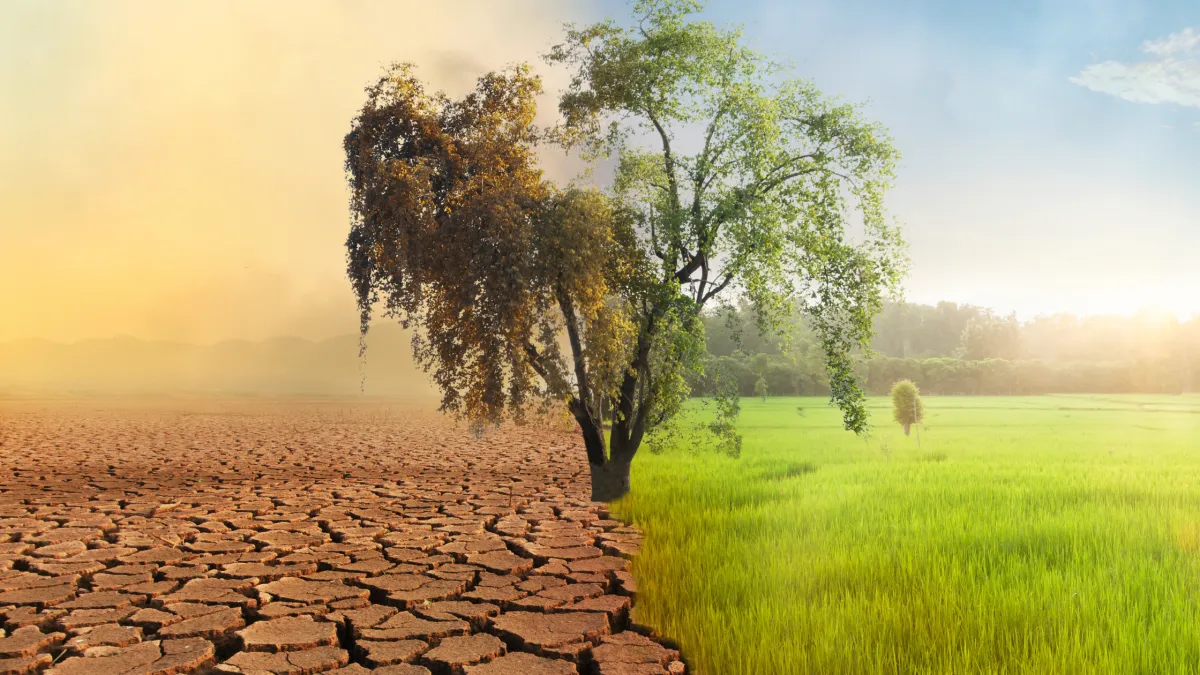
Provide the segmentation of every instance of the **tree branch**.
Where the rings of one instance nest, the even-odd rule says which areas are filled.
[[[525,347],[525,351],[531,367],[537,375],[539,375],[547,385],[554,386],[550,381],[549,371],[542,362],[542,357],[534,344],[526,342]]]
[[[577,397],[583,406],[591,413],[591,391],[583,353],[583,349],[572,300],[565,290],[559,286],[556,290],[557,298],[566,323],[566,328],[572,352],[578,392]]]
[[[647,106],[646,113],[659,135],[662,143],[665,167],[667,174],[672,209],[677,212],[680,207],[680,203],[674,157],[672,151],[668,134],[651,108]]]
[[[584,437],[589,464],[602,465],[606,462],[602,421],[596,413],[582,349],[582,345],[572,300],[563,287],[559,286],[555,289],[559,304],[565,320],[575,368],[578,394],[568,397],[568,407],[578,422]]]
[[[618,414],[614,415],[610,444],[613,458],[620,457],[627,460],[631,460],[640,442],[640,433],[637,437],[637,442],[633,442],[633,433],[636,428],[635,409],[640,398],[639,387],[643,386],[642,379],[648,375],[648,358],[655,331],[657,330],[657,319],[663,310],[656,306],[649,315],[644,329],[639,332],[634,357],[620,385],[617,406]],[[643,408],[636,408],[639,416]]]
[[[648,402],[643,394],[645,388],[639,388],[638,397],[638,404],[637,411],[630,429],[630,445],[637,448],[641,442],[645,432],[647,419],[649,410]],[[650,375],[647,367],[639,379],[642,380],[648,380]],[[663,421],[660,416],[659,422]]]
[[[693,201],[691,210],[694,222],[699,222],[702,197],[706,185],[709,166],[709,154],[712,140],[719,122],[729,109],[730,99],[726,97],[719,105],[706,129],[703,149],[697,160],[695,171],[693,178],[694,188]],[[731,45],[728,57],[727,68],[734,63],[735,48]],[[730,78],[727,69],[721,85],[722,91],[728,86]]]
[[[650,230],[650,241],[653,252],[660,260],[665,261],[666,257],[658,242],[656,228],[654,222],[654,213],[652,205],[650,211],[647,221],[648,220]]]
[[[540,353],[534,344],[527,342],[524,348],[530,366],[555,395],[568,395],[574,398],[570,393],[570,385],[563,377],[559,368],[554,368],[555,364],[548,363],[545,355]],[[557,365],[561,365],[560,361]]]
[[[686,283],[692,281],[691,274],[701,267],[701,263],[702,255],[698,253],[690,258],[689,262],[675,272],[674,277],[682,283]]]
[[[709,165],[709,155],[712,139],[719,121],[726,111],[725,102],[723,102],[710,122],[706,131],[703,149],[697,160],[695,172],[693,176],[694,190],[692,207],[691,208],[693,219],[698,221],[699,217],[702,197],[707,182]]]
[[[725,289],[729,285],[733,278],[732,273],[723,273],[723,279],[712,287],[708,293],[700,297],[698,304],[702,305],[714,297]]]
[[[703,296],[708,277],[709,267],[707,263],[707,256],[702,255],[703,259],[700,268],[701,275],[696,290],[694,298],[698,304],[700,299]]]
[[[738,133],[728,139],[719,146],[708,160],[709,165],[715,168],[710,172],[708,177],[702,186],[705,191],[711,184],[711,183],[720,172],[715,169],[717,162],[727,150],[732,147],[747,133],[747,129],[741,129]]]

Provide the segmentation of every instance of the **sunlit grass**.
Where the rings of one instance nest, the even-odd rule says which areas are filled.
[[[676,447],[660,455],[642,452],[634,463],[633,492],[616,510],[647,529],[646,543],[634,566],[641,585],[635,617],[679,641],[695,672],[707,675],[789,673],[1194,673],[1200,671],[1200,397],[1057,396],[1020,398],[928,398],[920,446],[892,423],[885,398],[871,401],[876,432],[866,441],[841,430],[838,415],[819,399],[742,399],[743,456],[736,460]]]

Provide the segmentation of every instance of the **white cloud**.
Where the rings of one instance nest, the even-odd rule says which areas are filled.
[[[1200,32],[1186,27],[1183,31],[1169,35],[1168,37],[1155,40],[1148,40],[1142,45],[1143,51],[1165,57],[1178,53],[1195,55],[1200,48]]]
[[[1073,83],[1095,91],[1112,95],[1128,101],[1140,103],[1169,103],[1200,108],[1200,32],[1191,28],[1163,37],[1142,43],[1142,51],[1155,57],[1148,60],[1127,63],[1112,60],[1086,66],[1079,74],[1068,79]]]

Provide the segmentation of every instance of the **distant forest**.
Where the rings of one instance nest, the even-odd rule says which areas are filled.
[[[1130,317],[1053,315],[1022,322],[1013,315],[1003,316],[981,307],[944,302],[933,305],[888,303],[875,321],[874,355],[865,357],[859,367],[859,375],[870,394],[885,394],[896,380],[911,379],[927,394],[1022,395],[1057,393],[1183,393],[1196,391],[1200,376],[1200,317],[1180,322],[1174,316],[1144,313]],[[826,395],[829,391],[819,343],[801,319],[786,328],[791,344],[784,356],[778,338],[760,336],[752,311],[744,307],[706,316],[704,325],[711,364],[734,377],[743,396],[761,395],[765,384],[767,395]],[[713,385],[708,379],[692,381],[695,394],[710,393]]]

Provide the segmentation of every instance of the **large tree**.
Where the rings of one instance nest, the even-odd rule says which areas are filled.
[[[791,312],[805,312],[818,337],[829,368],[833,402],[843,410],[846,428],[859,433],[867,428],[862,392],[853,375],[854,352],[868,347],[872,321],[885,294],[899,283],[904,262],[899,232],[885,221],[883,200],[897,156],[881,126],[864,121],[854,107],[829,100],[745,45],[741,34],[693,18],[700,4],[682,0],[647,0],[636,4],[633,26],[605,22],[569,30],[546,60],[573,68],[575,75],[560,101],[561,124],[544,134],[532,125],[540,82],[525,65],[482,77],[474,91],[459,101],[427,93],[408,65],[396,66],[373,86],[345,141],[354,220],[348,242],[350,272],[366,332],[375,304],[417,330],[413,352],[443,391],[443,409],[477,420],[520,419],[533,403],[564,404],[580,427],[592,476],[593,499],[608,501],[628,492],[630,464],[647,433],[675,416],[689,393],[685,376],[704,368],[702,309],[737,298],[752,305],[764,332],[780,326]],[[611,189],[557,188],[537,170],[534,145],[549,141],[616,164]]]

